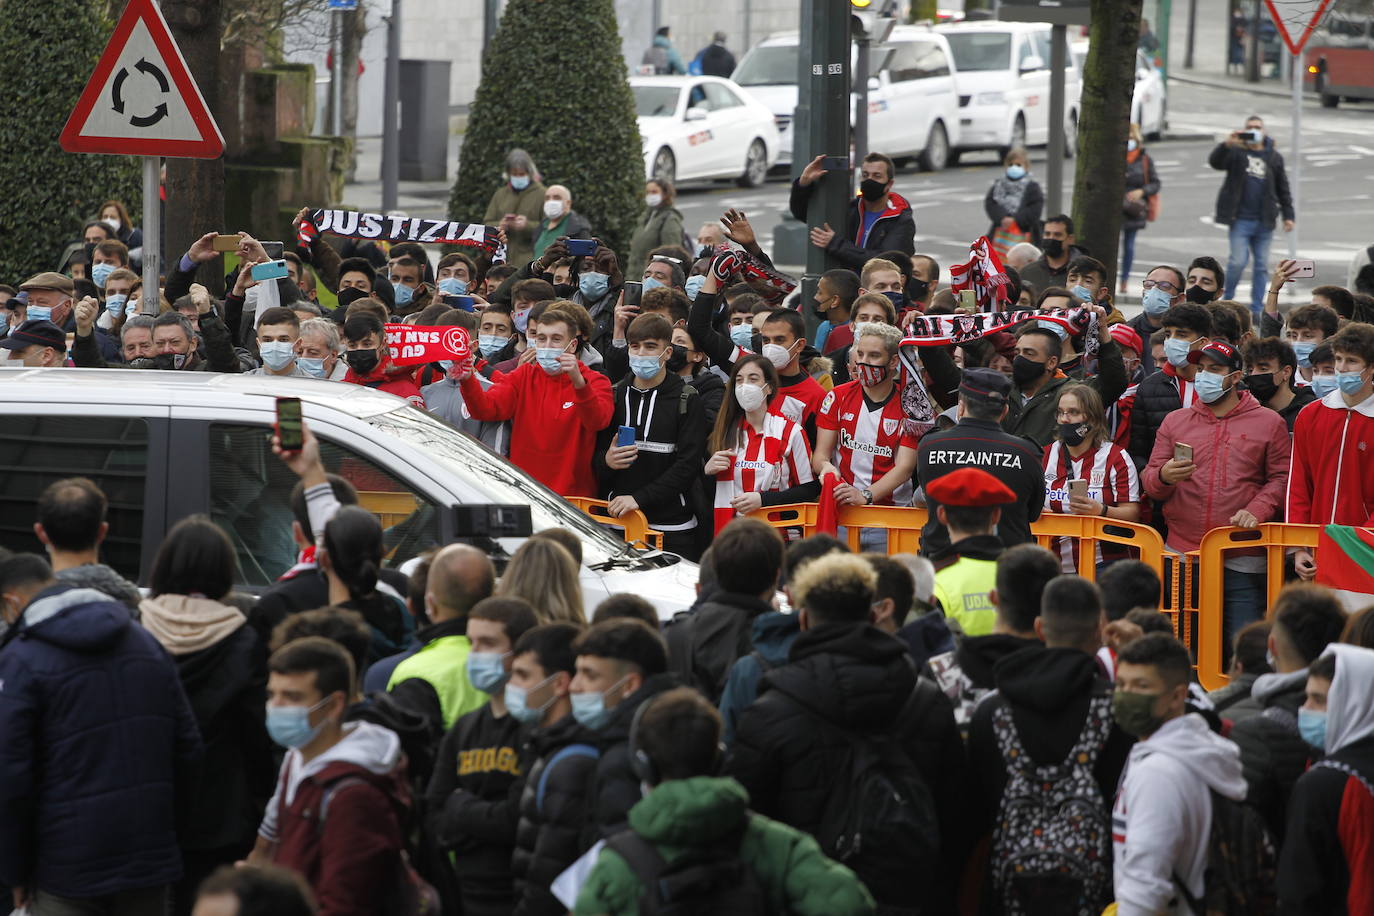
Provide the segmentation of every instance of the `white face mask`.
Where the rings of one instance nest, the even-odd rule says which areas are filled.
[[[764,390],[761,386],[745,383],[736,385],[735,392],[736,399],[742,409],[746,412],[750,412],[762,408],[767,399]]]
[[[108,226],[113,231],[117,233],[120,228],[120,221],[116,218],[111,217],[109,218],[105,218],[101,221]]]
[[[550,219],[556,219],[562,215],[564,211],[564,204],[561,200],[555,199],[545,200],[543,207],[543,211],[545,216]]]
[[[770,361],[777,369],[781,370],[791,362],[791,356],[788,349],[779,345],[770,343],[764,345],[762,349],[762,355]]]
[[[663,199],[661,194],[655,193],[650,193],[645,195],[644,199],[647,206],[651,208],[656,208],[661,204]]]

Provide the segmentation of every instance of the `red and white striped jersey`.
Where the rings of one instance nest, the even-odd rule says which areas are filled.
[[[1141,493],[1139,478],[1129,454],[1118,445],[1106,442],[1088,450],[1075,460],[1061,442],[1055,441],[1046,447],[1043,466],[1046,490],[1045,507],[1047,511],[1062,514],[1071,514],[1068,480],[1086,480],[1088,484],[1088,497],[1109,507],[1140,501]],[[1059,555],[1065,572],[1076,572],[1079,558],[1079,543],[1071,538],[1055,538],[1049,549]],[[1103,545],[1099,542],[1095,558],[1098,564],[1125,556],[1127,548],[1109,545],[1104,557]]]
[[[753,492],[781,491],[814,480],[810,459],[810,452],[802,426],[771,410],[764,418],[762,432],[757,431],[745,419],[740,422],[740,443],[736,450],[732,467],[718,474],[714,504],[715,528],[717,533],[737,515],[730,502],[737,495]]]
[[[833,460],[843,480],[859,490],[867,489],[893,469],[898,449],[905,446],[914,450],[918,444],[916,438],[904,432],[905,418],[898,389],[894,386],[891,396],[881,405],[873,408],[865,397],[861,382],[855,380],[842,385],[826,394],[817,417],[817,428],[839,431]],[[913,492],[912,482],[903,482],[889,498],[879,501],[878,505],[910,505]]]

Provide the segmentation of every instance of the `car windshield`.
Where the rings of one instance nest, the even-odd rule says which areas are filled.
[[[946,32],[945,34],[951,48],[957,69],[962,72],[1010,70],[1011,34],[1004,32],[971,32]]]
[[[672,117],[676,111],[680,90],[678,86],[651,86],[641,85],[632,87],[638,117]]]
[[[489,451],[474,439],[422,410],[406,407],[367,418],[374,427],[416,446],[451,470],[483,501],[498,504],[529,504],[534,532],[550,528],[565,528],[578,535],[583,541],[584,565],[592,567],[624,552],[626,545],[622,539],[599,525],[550,490],[537,483],[507,461]],[[502,538],[497,542],[512,555],[523,539]]]

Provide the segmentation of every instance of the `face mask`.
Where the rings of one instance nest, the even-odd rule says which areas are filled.
[[[1081,285],[1076,285],[1070,291],[1073,297],[1083,302],[1093,302],[1093,295],[1090,289]]]
[[[491,694],[504,686],[509,676],[504,667],[504,661],[508,654],[470,652],[466,661],[467,676],[472,685],[482,692]]]
[[[595,272],[589,272],[579,275],[578,287],[584,297],[588,300],[598,300],[606,294],[609,283],[609,276],[603,273]]]
[[[1148,316],[1157,318],[1163,315],[1171,305],[1171,297],[1161,289],[1156,287],[1144,291],[1142,295],[1142,303],[1143,309]]]
[[[34,305],[27,306],[27,320],[51,320],[52,308]]]
[[[565,351],[558,347],[536,347],[536,360],[542,369],[552,376],[560,371],[560,359]]]
[[[1299,707],[1298,712],[1298,729],[1303,740],[1314,748],[1325,750],[1327,721],[1327,713],[1323,711],[1316,711]]]
[[[637,378],[647,381],[655,377],[663,367],[659,356],[631,356],[628,362],[631,370]]]
[[[732,342],[737,346],[746,349],[750,349],[754,331],[752,325],[746,323],[732,326],[729,333]]]
[[[1045,255],[1056,258],[1064,255],[1064,241],[1059,239],[1044,239],[1041,247]]]
[[[1362,373],[1336,373],[1335,378],[1337,387],[1343,394],[1350,395],[1355,395],[1364,387],[1365,381]]]
[[[1014,164],[1006,167],[1006,176],[1011,180],[1016,181],[1026,176],[1026,169],[1022,166],[1018,164]]]
[[[1293,341],[1292,345],[1297,361],[1299,368],[1311,368],[1310,357],[1316,346],[1316,343],[1311,341]]]
[[[687,365],[688,350],[685,346],[677,345],[673,345],[671,354],[668,359],[665,367],[669,372],[676,373],[681,372]]]
[[[350,350],[345,354],[345,358],[350,367],[356,374],[365,376],[371,373],[379,363],[378,351],[374,348]]]
[[[663,199],[661,194],[655,193],[650,193],[645,195],[644,200],[646,205],[650,208],[656,208],[661,205]]]
[[[467,281],[457,277],[447,277],[439,280],[439,290],[447,295],[456,296],[462,296],[467,294],[469,287]]]
[[[885,182],[880,182],[874,179],[863,179],[860,184],[860,192],[864,199],[870,202],[875,202],[880,200],[885,196],[887,185]]]
[[[1132,139],[1128,139],[1127,148],[1128,152],[1132,152],[1136,150],[1138,146],[1137,140]]]
[[[187,360],[187,356],[183,354],[162,353],[153,357],[153,368],[166,371],[179,370],[184,366]]]
[[[1205,304],[1212,301],[1212,293],[1195,284],[1187,288],[1185,292],[1185,297],[1186,301],[1198,304]]]
[[[854,367],[857,378],[863,387],[876,387],[882,384],[888,379],[891,369],[886,365],[874,365],[855,362]]]
[[[914,301],[924,301],[930,290],[930,285],[928,281],[917,279],[913,279],[907,282],[907,289],[909,298]]]
[[[1176,368],[1180,368],[1186,365],[1188,361],[1188,355],[1192,349],[1191,342],[1176,338],[1169,338],[1164,341],[1164,350],[1167,361]]]
[[[483,357],[489,357],[503,348],[508,342],[508,338],[497,335],[493,335],[479,334],[478,341],[478,347],[479,351]]]
[[[1315,396],[1319,399],[1334,391],[1338,390],[1336,376],[1332,375],[1313,375],[1311,386]]]
[[[570,695],[573,715],[577,722],[587,728],[600,731],[608,723],[612,710],[605,706],[605,696],[625,682],[623,677],[604,692],[574,693]]]
[[[741,408],[747,413],[762,408],[766,402],[766,396],[763,387],[746,383],[737,385],[735,389],[735,397]]]
[[[299,368],[308,375],[315,378],[325,378],[324,358],[314,358],[298,357],[296,361]]]
[[[685,281],[684,289],[686,294],[690,300],[694,301],[697,297],[706,280],[705,275],[694,275]]]
[[[115,269],[115,266],[107,263],[100,263],[92,266],[91,273],[91,278],[98,288],[104,288],[106,282]]]
[[[438,363],[445,373],[446,375],[451,370],[454,365],[454,362],[449,360],[439,360]]]
[[[577,291],[578,287],[568,283],[554,284],[555,297],[561,299],[568,299]]]
[[[513,311],[512,316],[514,327],[517,333],[523,334],[527,331],[529,316],[531,309],[527,307]]]
[[[1265,373],[1263,374],[1253,374],[1245,377],[1245,385],[1254,397],[1262,402],[1266,402],[1276,394],[1279,387],[1271,374]]]
[[[642,292],[647,292],[653,289],[662,288],[666,285],[654,277],[650,276],[642,279]]]
[[[520,176],[510,176],[510,183],[512,188],[518,191],[522,191],[528,187],[531,179],[527,174]]]
[[[780,370],[787,366],[791,361],[791,357],[788,348],[775,344],[764,344],[762,351],[762,355],[770,361],[776,368]]]
[[[1119,727],[1128,734],[1138,738],[1146,737],[1158,729],[1163,721],[1153,713],[1154,704],[1163,694],[1149,694],[1135,693],[1116,690],[1113,695],[1112,708],[1113,717]]]
[[[279,371],[291,363],[295,357],[294,349],[292,344],[284,341],[273,341],[259,345],[259,351],[265,365],[270,369]]]
[[[1084,423],[1060,423],[1059,428],[1059,437],[1062,443],[1071,447],[1081,444],[1086,437],[1088,430],[1088,425]]]
[[[299,748],[311,742],[323,728],[324,722],[313,726],[309,722],[309,714],[325,705],[330,700],[326,698],[313,706],[268,706],[266,712],[266,727],[269,735],[274,742],[287,749]]]
[[[114,294],[107,297],[106,302],[106,309],[111,317],[120,317],[124,314],[127,302],[127,296],[122,294]]]
[[[559,218],[563,213],[563,204],[562,200],[552,199],[544,201],[543,210],[545,217],[552,220]]]
[[[526,724],[532,724],[538,722],[547,708],[555,701],[557,695],[552,695],[545,703],[537,707],[528,706],[528,698],[530,694],[541,689],[553,680],[556,674],[547,678],[539,684],[532,688],[523,688],[507,683],[504,689],[504,699],[508,712],[519,722]]]
[[[1231,387],[1224,384],[1224,376],[1209,372],[1198,372],[1193,380],[1194,388],[1199,398],[1206,404],[1211,404],[1221,399]]]
[[[1023,386],[1043,376],[1047,363],[1034,361],[1018,354],[1013,360],[1012,375],[1014,383],[1019,386]]]
[[[121,226],[120,221],[116,218],[107,218],[100,220],[113,231],[117,233]]]
[[[905,293],[901,291],[886,291],[882,294],[887,297],[893,304],[896,311],[899,315],[908,308],[908,301]]]
[[[414,290],[410,287],[403,284],[396,284],[393,288],[395,305],[399,307],[410,304],[413,298]]]

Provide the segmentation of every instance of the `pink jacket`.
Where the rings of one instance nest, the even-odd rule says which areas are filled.
[[[1284,420],[1278,413],[1262,406],[1250,393],[1242,391],[1239,404],[1223,417],[1217,418],[1201,400],[1168,414],[1160,427],[1141,481],[1147,494],[1163,503],[1163,514],[1169,530],[1167,546],[1182,552],[1196,549],[1207,530],[1230,525],[1233,514],[1246,509],[1261,523],[1278,519],[1284,504],[1290,464],[1291,440]],[[1173,485],[1165,483],[1160,476],[1160,468],[1173,457],[1176,442],[1192,445],[1196,469],[1190,478]]]

